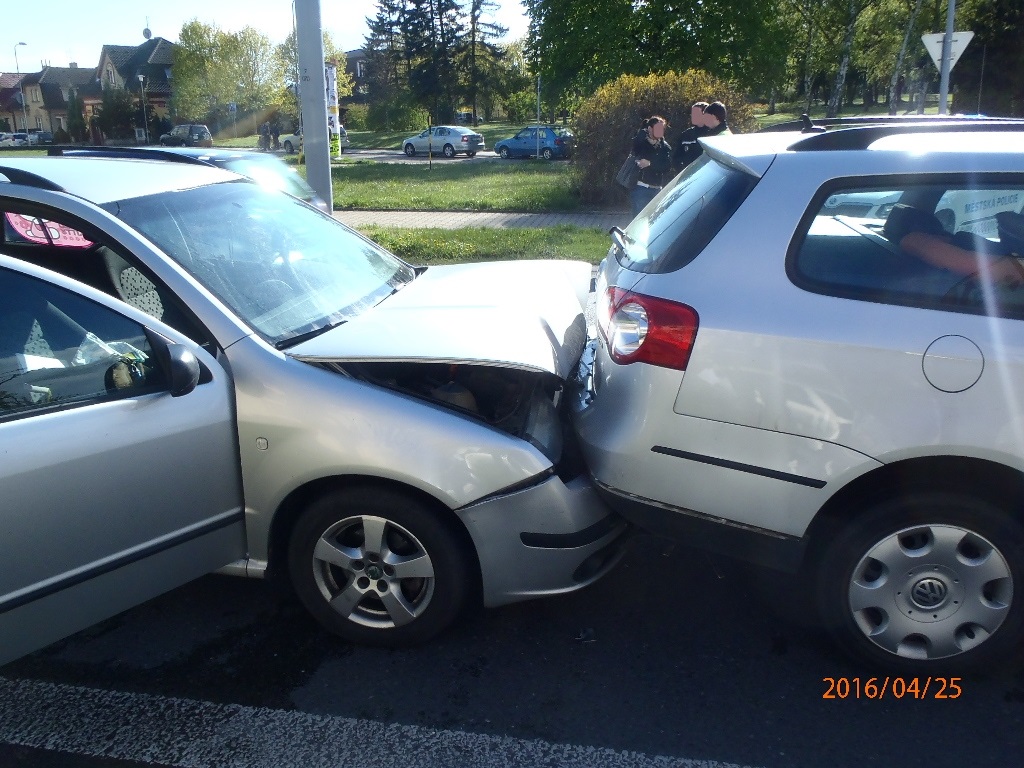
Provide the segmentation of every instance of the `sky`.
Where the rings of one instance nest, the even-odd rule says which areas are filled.
[[[103,0],[94,4],[77,0],[45,0],[45,22],[36,13],[26,12],[26,3],[18,3],[23,12],[16,14],[5,13],[0,30],[0,72],[36,72],[42,64],[64,67],[75,61],[80,67],[94,68],[98,63],[101,48],[104,44],[137,45],[144,42],[143,30],[149,28],[152,34],[176,42],[182,25],[193,18],[231,32],[251,25],[275,43],[282,43],[292,28],[292,1],[286,0]],[[320,0],[322,25],[342,51],[361,48],[368,30],[365,19],[376,15],[376,0]],[[508,40],[517,39],[526,33],[528,21],[519,0],[498,0],[502,8],[496,15],[498,22],[509,28]]]

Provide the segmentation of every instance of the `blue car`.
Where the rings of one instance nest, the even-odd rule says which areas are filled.
[[[534,157],[539,156],[546,160],[571,157],[574,135],[565,128],[533,125],[522,128],[515,136],[498,141],[495,145],[494,151],[504,159],[516,157]]]

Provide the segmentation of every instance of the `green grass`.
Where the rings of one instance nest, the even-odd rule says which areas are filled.
[[[454,163],[442,160],[430,165],[426,163],[389,163],[355,162],[332,166],[334,205],[336,209],[508,211],[520,212],[553,212],[576,211],[580,209],[579,197],[573,192],[567,164],[542,161],[499,161],[476,163]]]
[[[605,256],[609,246],[609,237],[604,231],[564,225],[555,227],[535,229],[520,228],[512,229],[469,228],[463,229],[403,229],[372,226],[360,229],[365,235],[412,264],[433,265],[502,260],[554,259],[581,260],[596,264]]]

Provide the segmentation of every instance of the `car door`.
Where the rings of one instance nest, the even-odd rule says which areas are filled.
[[[245,556],[243,507],[231,380],[215,358],[153,319],[88,287],[0,255],[0,482],[3,488],[0,529],[0,665]]]

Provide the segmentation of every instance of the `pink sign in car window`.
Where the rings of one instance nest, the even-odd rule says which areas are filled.
[[[7,223],[17,234],[28,242],[45,245],[52,245],[69,248],[88,248],[94,244],[88,240],[79,231],[58,223],[33,217],[28,217],[13,213],[6,213],[5,218]]]

